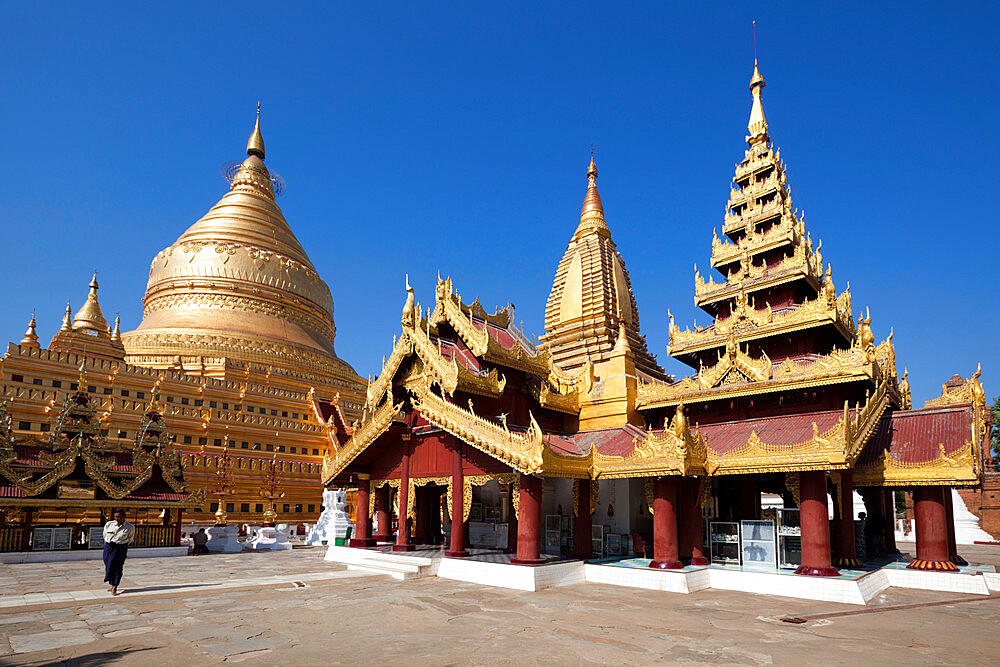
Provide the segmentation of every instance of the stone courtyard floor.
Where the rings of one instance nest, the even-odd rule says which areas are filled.
[[[128,560],[120,597],[111,598],[101,584],[103,573],[100,561],[0,565],[0,664],[25,665],[71,664],[194,665],[228,662],[271,664],[352,664],[403,660],[410,664],[637,664],[685,662],[723,664],[981,664],[999,657],[1000,598],[890,588],[866,607],[710,590],[687,595],[585,584],[527,593],[431,578],[399,582],[388,577],[351,572],[323,561],[324,549],[314,548],[280,552]],[[970,561],[1000,564],[1000,547],[961,547],[960,552]],[[780,621],[787,616],[806,620],[798,625]]]

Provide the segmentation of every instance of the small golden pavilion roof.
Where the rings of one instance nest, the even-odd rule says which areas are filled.
[[[82,330],[93,331],[102,336],[108,336],[108,326],[98,302],[97,292],[99,288],[96,270],[89,285],[90,291],[86,301],[73,318],[72,326],[73,330]]]

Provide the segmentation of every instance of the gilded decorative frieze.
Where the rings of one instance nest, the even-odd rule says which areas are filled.
[[[939,446],[938,456],[933,460],[918,462],[909,462],[898,459],[887,449],[874,463],[854,468],[854,485],[859,486],[900,486],[905,487],[923,485],[958,486],[975,486],[982,482],[981,455],[971,438],[964,446],[950,454],[946,454],[943,445]]]
[[[742,306],[745,289],[737,297],[736,306],[731,316],[717,319],[713,326],[694,330],[680,330],[669,313],[669,338],[668,353],[674,356],[723,345],[730,332],[735,332],[741,342],[763,338],[780,332],[785,333],[831,322],[837,324],[848,337],[853,338],[855,334],[855,325],[851,308],[850,290],[849,286],[831,302],[826,296],[806,300],[796,308],[783,312],[772,313],[769,306],[763,311],[754,309],[750,299]]]
[[[329,451],[325,453],[321,472],[322,483],[326,485],[363,451],[388,429],[397,413],[401,410],[404,404],[393,405],[391,401],[387,401],[377,409],[368,421],[355,427],[355,432],[344,445],[336,449],[332,457]],[[332,443],[337,447],[336,439],[331,436]]]
[[[530,425],[524,433],[513,432],[506,428],[480,417],[473,412],[448,402],[434,394],[429,386],[412,388],[411,399],[414,406],[430,422],[500,461],[525,474],[535,474],[541,471],[543,450],[542,433],[533,416],[529,415]]]

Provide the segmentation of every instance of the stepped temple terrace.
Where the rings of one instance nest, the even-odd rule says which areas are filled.
[[[331,546],[327,559],[404,578],[427,571],[468,581],[532,588],[546,582],[599,581],[688,592],[708,585],[864,603],[879,590],[917,572],[958,572],[965,564],[956,551],[951,489],[980,486],[991,425],[978,370],[918,410],[912,407],[906,369],[900,374],[891,331],[885,340],[875,340],[870,309],[854,307],[848,284],[838,290],[833,269],[791,199],[786,168],[770,136],[763,103],[764,77],[754,63],[746,150],[735,169],[720,236],[712,236],[710,276],[695,268],[694,300],[712,323],[682,331],[670,317],[668,353],[692,370],[680,380],[667,376],[647,348],[626,264],[616,248],[597,186],[598,170],[592,157],[580,220],[559,263],[545,311],[545,330],[535,343],[516,327],[513,306],[487,313],[478,300],[463,300],[450,278],[438,278],[431,306],[424,310],[408,280],[400,324],[378,377],[369,383],[360,419],[347,429],[329,429],[330,446],[321,470],[324,485],[357,489],[357,523],[350,547]],[[895,566],[895,504],[898,490],[913,491],[916,558]],[[749,571],[783,576],[750,585],[729,576]],[[498,564],[539,565],[531,576],[495,569]],[[884,571],[873,579],[862,561],[888,557]],[[868,541],[856,537],[855,516],[866,511]],[[473,566],[487,549],[508,559],[487,558],[478,574]]]
[[[122,333],[119,317],[109,326],[99,302],[99,282],[95,272],[83,305],[74,313],[70,304],[48,347],[41,347],[34,314],[20,344],[9,344],[0,365],[8,431],[3,444],[11,458],[0,471],[7,478],[1,500],[10,534],[27,537],[30,525],[95,527],[114,506],[137,509],[130,517],[140,528],[178,524],[183,506],[187,521],[209,525],[214,522],[259,523],[275,508],[281,523],[315,522],[322,502],[319,475],[331,414],[359,416],[364,383],[348,364],[336,356],[332,295],[293,233],[275,200],[280,183],[264,165],[265,151],[259,116],[246,148],[246,158],[229,170],[230,190],[170,246],[153,257],[143,305],[143,320],[135,330]],[[260,492],[273,466],[281,480],[283,496],[278,503]],[[149,420],[170,422],[170,440],[159,436],[151,450]],[[88,414],[74,417],[74,424],[86,422],[87,429],[74,432],[63,418],[66,403]],[[226,472],[225,493],[206,494],[217,489],[220,470]],[[1,548],[16,551],[22,543],[12,537]],[[90,489],[71,487],[78,481]]]

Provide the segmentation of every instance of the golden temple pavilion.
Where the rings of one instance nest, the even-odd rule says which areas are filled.
[[[771,140],[761,97],[765,82],[755,61],[750,87],[752,102],[744,155],[736,167],[721,231],[712,242],[711,266],[721,280],[695,273],[694,302],[714,319],[711,325],[682,331],[670,320],[668,352],[695,372],[677,381],[666,376],[647,349],[626,265],[612,240],[592,158],[581,217],[559,264],[545,311],[545,331],[536,346],[515,327],[512,306],[488,314],[477,301],[464,302],[449,279],[438,279],[433,306],[424,313],[407,281],[400,328],[379,376],[368,387],[361,420],[351,432],[332,430],[321,476],[325,484],[358,488],[358,526],[352,546],[366,548],[392,541],[398,551],[445,543],[449,557],[466,557],[470,545],[507,549],[513,564],[540,564],[547,556],[646,555],[653,568],[678,569],[686,565],[739,564],[759,558],[806,576],[837,576],[838,568],[858,567],[853,494],[858,489],[870,517],[867,531],[893,552],[895,489],[912,489],[916,505],[916,569],[954,570],[961,561],[955,548],[950,488],[981,485],[983,452],[991,427],[978,372],[921,409],[912,409],[906,371],[899,374],[892,338],[876,341],[867,308],[856,320],[848,287],[837,291],[831,269],[791,201],[785,166]],[[763,535],[746,553],[740,526],[748,524]],[[780,507],[762,508],[763,497],[780,498]],[[828,520],[828,495],[834,499],[835,518]]]
[[[34,314],[20,344],[10,344],[0,364],[3,395],[14,445],[43,447],[53,439],[59,407],[71,393],[87,394],[100,424],[97,435],[113,446],[127,447],[136,438],[154,392],[173,436],[169,445],[177,451],[192,493],[217,487],[220,464],[227,472],[224,494],[195,496],[205,501],[187,512],[187,520],[209,523],[219,509],[233,522],[260,522],[271,501],[261,495],[262,479],[275,466],[284,495],[277,504],[278,522],[313,522],[320,512],[321,492],[319,472],[332,413],[339,416],[334,428],[347,429],[345,416],[359,415],[364,384],[351,366],[336,356],[333,298],[276,203],[275,179],[266,166],[259,112],[242,163],[229,171],[230,188],[210,210],[153,259],[143,303],[143,320],[133,331],[122,332],[118,317],[110,327],[100,305],[97,273],[92,277],[84,304],[74,313],[70,305],[47,347],[40,345]],[[67,511],[36,512],[35,521],[67,521]],[[77,382],[82,368],[88,386]]]

